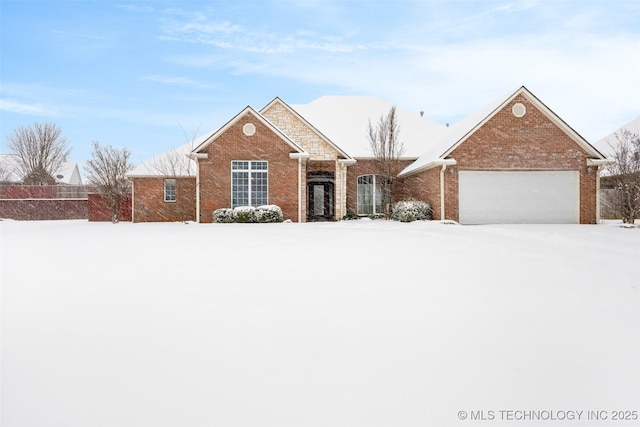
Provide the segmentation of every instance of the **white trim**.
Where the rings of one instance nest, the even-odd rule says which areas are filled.
[[[196,161],[196,222],[199,223],[201,222],[200,207],[200,178],[199,167],[199,163],[200,162]]]
[[[298,158],[298,205],[297,209],[298,213],[298,223],[302,223],[302,171],[303,157],[301,156],[299,157]]]
[[[606,159],[597,159],[587,158],[586,161],[587,166],[605,166],[611,164],[615,162],[614,160]]]
[[[440,220],[445,220],[445,193],[444,189],[445,177],[445,171],[447,167],[447,163],[443,164],[442,165],[440,172]]]
[[[131,209],[132,215],[131,222],[135,224],[135,180],[130,179],[131,183]]]

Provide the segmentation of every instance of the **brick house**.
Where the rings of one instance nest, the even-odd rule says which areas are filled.
[[[217,130],[140,165],[127,175],[133,184],[133,222],[189,220],[212,223],[214,210],[236,206],[274,204],[280,206],[286,219],[298,222],[340,219],[348,213],[369,215],[381,212],[380,188],[367,138],[367,126],[389,111],[392,105],[373,97],[322,97],[308,104],[290,106],[277,97],[259,111],[248,106]],[[451,219],[465,224],[523,222],[560,223],[596,223],[598,219],[599,170],[607,162],[606,158],[523,86],[451,126],[443,126],[405,110],[396,109],[404,150],[393,186],[394,199],[411,197],[429,202],[434,210],[434,219]]]

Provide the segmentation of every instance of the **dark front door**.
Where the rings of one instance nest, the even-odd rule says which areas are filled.
[[[323,180],[321,181],[316,181],[308,182],[308,221],[321,221],[334,220],[334,182],[327,180]]]

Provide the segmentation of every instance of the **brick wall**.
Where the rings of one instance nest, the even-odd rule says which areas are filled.
[[[88,220],[92,222],[107,221],[112,221],[111,207],[109,197],[103,194],[89,194],[88,199]],[[128,196],[122,201],[119,212],[119,221],[131,221],[132,219],[131,196]]]
[[[560,128],[539,110],[524,95],[519,95],[488,121],[449,155],[458,162],[456,166],[448,168],[445,174],[445,213],[447,218],[458,220],[459,216],[458,191],[458,171],[465,170],[576,170],[580,172],[580,223],[596,223],[596,167],[587,172],[586,161],[588,154]],[[527,113],[519,119],[512,114],[512,105],[518,102],[525,104]]]
[[[87,199],[6,199],[0,201],[0,218],[7,218],[17,220],[58,220],[87,219],[88,215]]]
[[[425,170],[401,180],[403,193],[405,198],[411,198],[428,202],[433,210],[433,219],[441,219],[440,179],[440,173],[441,167]]]
[[[298,220],[298,160],[288,157],[294,149],[250,112],[242,117],[215,140],[208,145],[203,151],[209,154],[208,159],[199,159],[200,181],[200,222],[212,222],[215,209],[231,207],[231,161],[236,160],[268,161],[268,184],[269,204],[275,204],[281,208],[285,219]],[[254,135],[248,136],[243,133],[242,128],[247,123],[253,123],[257,129]]]
[[[164,197],[164,185],[166,177],[152,177],[150,178],[133,178],[133,190],[134,202],[132,218],[134,222],[161,222],[184,221],[195,221],[196,217],[196,177],[170,178],[176,180],[176,201],[170,202],[165,202]]]
[[[56,187],[52,185],[0,185],[0,199],[53,199],[57,198]]]

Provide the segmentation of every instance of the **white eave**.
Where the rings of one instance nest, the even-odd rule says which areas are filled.
[[[609,159],[599,159],[587,158],[586,160],[587,166],[605,166],[613,163],[616,161]]]
[[[193,160],[206,159],[208,158],[208,153],[198,153],[192,152],[186,154],[187,157]]]

